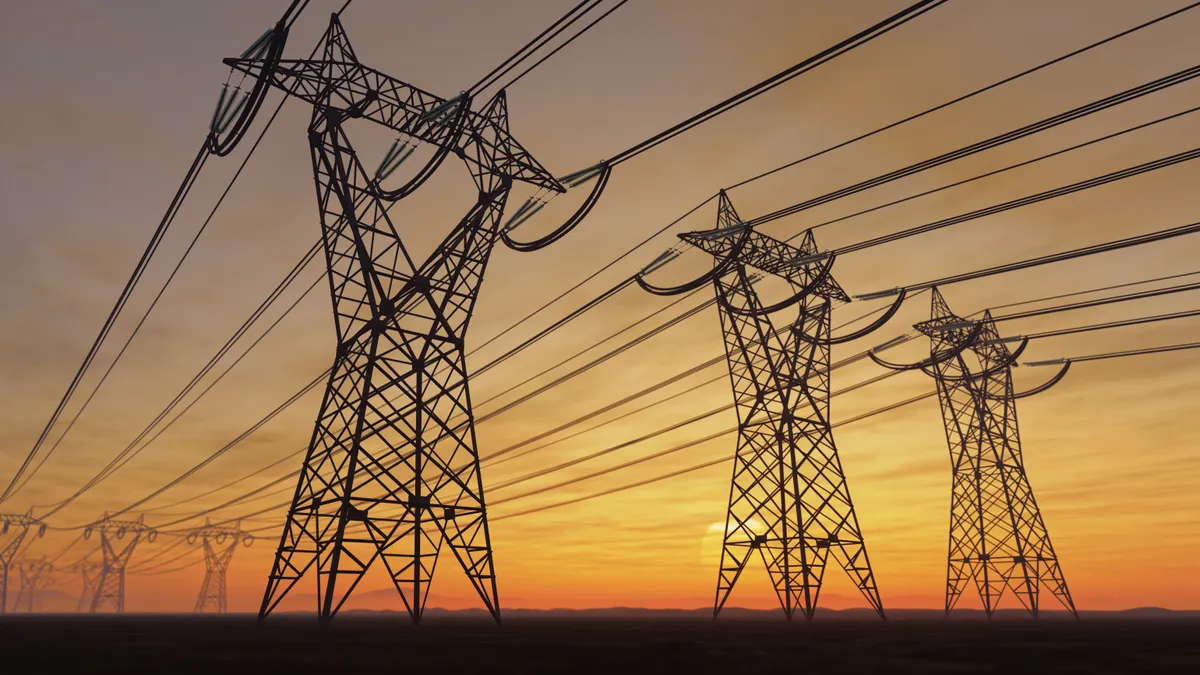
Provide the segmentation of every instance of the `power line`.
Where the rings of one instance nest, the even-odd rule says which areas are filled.
[[[752,227],[774,221],[896,180],[1004,145],[1146,96],[1190,81],[1200,76],[1200,64],[1185,69],[1027,125],[910,165],[757,217],[746,222]]]
[[[1065,363],[1075,363],[1156,354],[1200,348],[1200,342],[1190,342],[1137,349],[1061,358],[1052,360],[1029,362],[1022,364],[1028,366],[1034,366],[1057,365]]]
[[[947,108],[1097,48],[1169,19],[1200,6],[1200,2],[1194,2],[1186,6],[1130,28],[1015,74],[996,81],[973,91],[861,135],[759,174],[727,187],[727,192],[737,188],[866,139]]]
[[[658,482],[729,462],[733,460],[733,455],[727,455],[720,458],[694,465],[678,470],[582,496],[503,515],[490,517],[492,521],[502,520],[517,517],[587,501]],[[834,428],[858,422],[935,396],[936,392],[931,391],[833,424]],[[732,435],[737,429],[726,430],[722,435]],[[714,440],[721,435],[713,435],[703,440]]]
[[[278,105],[227,186],[151,304],[116,357],[66,429],[29,475],[22,481],[23,476],[48,436],[103,345],[134,290],[140,282],[150,261],[190,192],[209,156],[215,153],[227,154],[214,149],[214,135],[207,136],[137,264],[95,340],[44,428],[8,485],[0,496],[0,503],[4,502],[25,485],[41,468],[97,393],[148,317],[220,207],[286,102],[286,96]],[[298,7],[298,0],[293,0],[280,22],[288,27],[297,19],[308,3]],[[349,6],[352,0],[347,0],[339,10],[339,14]]]
[[[879,37],[946,2],[946,0],[921,0],[876,24],[754,85],[611,157],[607,162],[611,166],[615,166],[759,96],[807,72]]]

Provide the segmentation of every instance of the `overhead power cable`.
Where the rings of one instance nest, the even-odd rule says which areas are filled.
[[[1193,309],[1184,311],[1131,318],[1086,325],[1055,329],[1033,333],[1004,337],[992,342],[1011,342],[1025,340],[1032,340],[1071,335],[1090,332],[1169,321],[1200,316],[1200,309]]]
[[[658,482],[733,461],[734,455],[727,455],[719,458],[649,478],[621,485],[590,494],[515,512],[489,517],[492,522],[518,517],[587,501]],[[839,427],[855,423],[935,396],[936,392],[932,391],[903,400],[833,424],[832,427]],[[704,442],[733,434],[736,429],[704,438]],[[694,446],[698,442],[688,442]]]
[[[609,158],[606,162],[611,166],[615,166],[636,156],[728,111],[741,105],[807,72],[879,37],[946,2],[946,0],[921,0],[868,28],[736,94]]]
[[[596,25],[618,9],[625,5],[628,0],[620,0],[614,6],[581,29],[554,49],[503,85],[500,90],[508,90],[528,74],[534,70],[547,60],[569,45]]]
[[[1129,350],[1061,358],[1057,359],[1024,363],[1023,365],[1030,366],[1060,365],[1067,362],[1074,363],[1122,358],[1188,350],[1200,348],[1200,342],[1190,342]]]
[[[25,474],[91,366],[132,294],[142,279],[149,263],[174,221],[212,151],[210,137],[206,137],[142,255],[90,348],[48,421],[0,497],[0,503],[4,502],[24,486],[40,469],[62,441],[99,390],[154,308],[220,207],[286,102],[286,96],[278,105],[227,186],[171,273],[117,355],[84,403],[48,452],[44,454],[27,477]],[[299,0],[293,0],[281,20],[289,27],[295,22],[308,3],[299,6]],[[353,0],[347,0],[337,12],[342,13]]]
[[[726,189],[732,190],[791,167],[810,161],[824,155],[947,108],[1090,51],[1168,20],[1200,6],[1200,2],[1193,2],[1183,7],[1099,40],[1028,69],[994,82],[971,92],[824,149],[735,184]],[[714,194],[692,208],[675,220],[655,231],[631,248],[584,279],[524,317],[507,329],[475,349],[480,349],[525,323],[560,301],[673,227],[716,198]]]
[[[1196,148],[1117,171],[1067,185],[940,220],[891,233],[833,249],[826,255],[843,255],[942,229],[985,217],[1083,191],[1179,164],[1200,157],[1200,148]]]
[[[777,220],[896,180],[1004,145],[1146,96],[1191,81],[1200,76],[1200,65],[1196,65],[1118,93],[1016,129],[937,156],[801,202],[749,220],[748,224],[753,227]]]
[[[474,96],[496,83],[501,78],[559,35],[574,23],[596,8],[604,0],[584,0],[573,7],[565,14],[536,36],[489,72],[477,82],[466,90],[467,94]]]

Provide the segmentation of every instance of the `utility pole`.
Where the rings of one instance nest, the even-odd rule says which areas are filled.
[[[25,612],[30,613],[34,612],[36,596],[41,587],[53,585],[54,581],[53,576],[48,576],[53,570],[53,564],[45,558],[32,560],[24,561],[18,564],[20,579],[20,587],[14,608],[15,612]]]
[[[203,547],[206,569],[205,574],[194,609],[197,614],[212,610],[218,613],[227,613],[227,569],[238,546],[250,546],[253,542],[253,536],[242,531],[238,525],[232,527],[214,526],[206,519],[205,525],[188,533],[186,541],[189,545],[195,545],[198,541]]]
[[[976,321],[955,316],[936,287],[932,292],[931,318],[913,326],[931,339],[931,357],[915,364],[899,365],[886,362],[871,354],[876,363],[895,369],[921,370],[935,379],[953,469],[945,611],[948,617],[969,585],[975,584],[987,615],[990,619],[1006,592],[1011,592],[1035,619],[1039,613],[1039,593],[1044,587],[1075,617],[1077,613],[1024,467],[1015,400],[1044,391],[1062,379],[1069,367],[1069,363],[1049,382],[1023,393],[1015,393],[1011,371],[1028,340],[1010,350],[997,331],[989,311]]]
[[[787,619],[799,608],[808,620],[812,620],[829,555],[845,570],[869,605],[882,617],[884,611],[832,433],[829,415],[830,346],[870,333],[893,314],[850,336],[831,338],[832,303],[851,300],[829,274],[833,259],[820,256],[810,230],[798,248],[755,231],[741,221],[724,191],[719,198],[717,227],[712,230],[682,234],[682,240],[714,256],[715,267],[710,275],[716,294],[738,420],[738,436],[713,616],[718,615],[755,551],[765,564]],[[754,284],[765,274],[785,282],[793,293],[786,300],[766,305]],[[791,307],[799,309],[796,319],[781,332],[773,326],[769,315]]]
[[[274,57],[225,59],[228,65],[313,106],[308,132],[335,320],[337,346],[334,363],[265,591],[259,617],[265,618],[304,575],[316,568],[319,622],[330,621],[372,565],[381,560],[415,623],[420,620],[439,553],[445,543],[489,611],[499,621],[499,603],[474,426],[464,348],[467,328],[490,255],[501,232],[500,219],[514,180],[559,193],[566,189],[509,134],[506,96],[502,90],[476,111],[467,93],[446,100],[361,64],[335,14],[314,60],[284,60]],[[464,162],[479,192],[476,204],[423,263],[412,260],[388,212],[392,204],[418,188],[451,153]],[[391,149],[376,172],[366,171],[345,130],[360,119],[391,128],[407,140]],[[434,147],[433,157],[405,186],[389,191],[380,184],[418,142]]]
[[[114,520],[105,515],[100,521],[84,530],[85,539],[90,538],[94,529],[99,531],[102,559],[102,566],[90,604],[89,612],[95,613],[104,608],[108,608],[117,613],[123,613],[125,606],[125,569],[138,544],[142,541],[153,542],[157,537],[157,531],[144,524],[142,515],[136,520]]]
[[[0,614],[6,613],[8,605],[8,587],[13,565],[19,554],[22,546],[29,538],[31,531],[35,537],[43,537],[46,531],[46,524],[32,516],[32,508],[24,514],[0,514]]]

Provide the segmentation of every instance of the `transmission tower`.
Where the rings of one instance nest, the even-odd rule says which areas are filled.
[[[260,619],[269,614],[308,571],[316,566],[319,621],[329,622],[371,566],[380,558],[414,621],[420,621],[439,551],[445,542],[490,612],[499,621],[499,606],[464,354],[465,334],[489,256],[500,234],[500,218],[514,180],[559,193],[565,189],[509,135],[505,92],[500,92],[475,112],[467,94],[446,100],[360,64],[335,14],[322,40],[321,57],[315,60],[227,59],[225,63],[313,105],[309,136],[336,327],[338,350],[261,605]],[[414,191],[450,153],[465,162],[479,191],[476,204],[423,263],[413,262],[387,211],[391,203]],[[365,119],[400,132],[407,145],[393,147],[376,173],[366,172],[344,129],[346,121]],[[408,155],[405,148],[420,141],[436,148],[430,161],[407,185],[388,191],[379,184]]]
[[[877,362],[894,369],[921,369],[935,379],[950,453],[952,476],[948,564],[945,611],[948,616],[969,584],[975,583],[988,618],[993,614],[1007,590],[1036,618],[1039,613],[1039,594],[1044,585],[1072,615],[1078,616],[1023,465],[1015,401],[1048,389],[1065,376],[1069,363],[1049,382],[1020,394],[1014,392],[1011,370],[1027,341],[1010,350],[996,329],[989,311],[976,321],[955,316],[938,290],[933,288],[931,318],[914,326],[931,340],[931,357],[917,364],[904,365],[888,363],[871,354]]]
[[[152,528],[144,524],[142,516],[133,521],[112,520],[106,514],[99,522],[85,529],[84,537],[89,539],[94,529],[99,531],[102,559],[101,568],[90,603],[89,612],[94,613],[104,608],[108,608],[117,613],[123,613],[125,602],[125,573],[126,567],[138,544],[144,540],[152,543],[157,537],[157,532]]]
[[[84,559],[68,567],[67,571],[80,573],[82,585],[80,595],[77,602],[75,612],[89,611],[96,593],[97,584],[103,570],[103,564],[98,562],[90,562]]]
[[[22,547],[29,539],[31,532],[37,537],[44,536],[46,529],[45,523],[33,517],[31,510],[24,514],[0,514],[0,614],[6,613],[8,605],[8,585],[14,562],[18,557]]]
[[[20,562],[17,566],[20,578],[20,587],[14,607],[14,612],[34,612],[35,599],[38,592],[42,587],[53,585],[54,581],[53,577],[48,575],[53,571],[53,566],[50,561],[43,558]]]
[[[713,616],[717,617],[755,550],[764,562],[788,620],[798,607],[811,621],[829,555],[846,571],[871,607],[885,615],[829,422],[829,345],[863,336],[890,318],[891,313],[854,335],[832,338],[830,319],[833,302],[850,300],[829,274],[833,259],[820,256],[810,230],[799,249],[755,231],[741,221],[724,192],[720,194],[716,229],[682,234],[682,240],[716,257],[715,268],[710,275],[716,291],[738,421],[738,437]],[[763,274],[785,280],[792,292],[789,299],[765,306],[754,285]],[[797,318],[782,333],[774,328],[768,315],[792,306],[799,308]]]
[[[230,527],[214,526],[206,519],[205,527],[195,529],[188,533],[186,540],[189,545],[202,544],[205,558],[206,571],[194,609],[197,614],[212,611],[223,614],[227,611],[226,592],[227,570],[233,556],[239,545],[250,546],[254,538],[241,530],[239,526]]]

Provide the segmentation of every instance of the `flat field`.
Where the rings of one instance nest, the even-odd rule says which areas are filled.
[[[416,628],[403,615],[346,613],[323,629],[309,616],[279,615],[258,626],[252,616],[127,615],[117,616],[28,615],[0,617],[0,647],[5,673],[161,673],[165,674],[316,673],[410,673],[428,675],[475,673],[688,673],[1025,673],[1200,673],[1200,618],[1111,618],[1074,620],[946,620],[925,618],[894,619],[888,622],[845,617],[807,622],[744,617],[716,622],[694,618],[514,615],[500,629],[481,616],[432,615]]]

